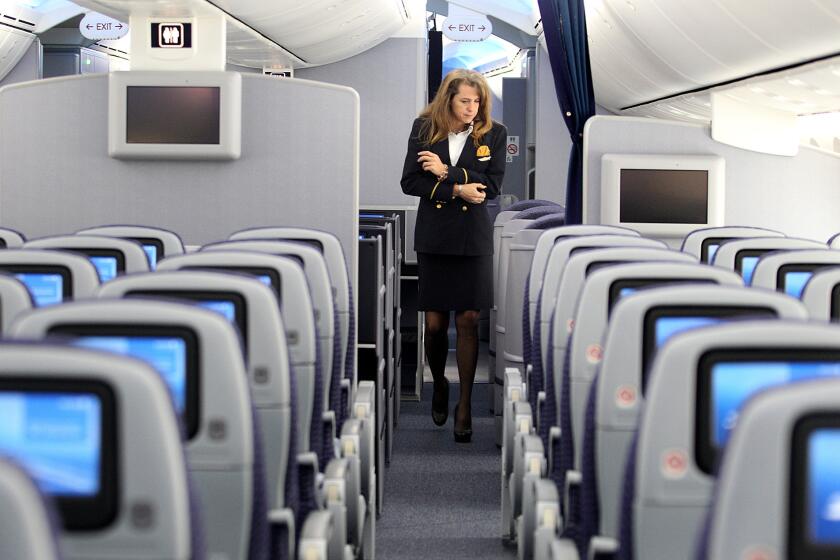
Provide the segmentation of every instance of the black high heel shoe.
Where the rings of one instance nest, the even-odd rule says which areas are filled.
[[[448,380],[443,379],[444,389],[441,393],[434,389],[432,401],[432,418],[435,425],[442,426],[446,423],[448,417],[449,385]],[[435,389],[437,389],[437,383],[435,383]]]
[[[471,423],[471,418],[468,426],[466,426],[463,430],[459,431],[457,428],[457,416],[458,406],[456,405],[452,415],[454,416],[453,427],[454,439],[456,443],[470,443],[472,434]]]

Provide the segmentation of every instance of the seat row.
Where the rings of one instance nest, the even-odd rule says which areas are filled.
[[[0,414],[13,419],[0,437],[0,448],[34,474],[40,488],[57,499],[64,529],[59,540],[68,557],[118,556],[117,550],[136,549],[141,557],[195,558],[204,556],[231,558],[373,558],[376,509],[376,388],[369,382],[356,383],[351,293],[340,241],[326,233],[293,228],[263,228],[234,234],[228,242],[209,245],[187,255],[176,236],[148,228],[109,228],[24,243],[5,231],[6,246],[22,248],[0,252],[0,299],[4,337],[51,342],[42,346],[9,342],[0,345]],[[92,352],[92,348],[136,357],[145,363]],[[100,286],[115,269],[118,277]]]
[[[680,253],[626,230],[596,226],[538,227],[539,218],[500,249],[496,306],[507,309],[507,323],[496,331],[497,351],[509,367],[503,374],[502,415],[502,535],[517,540],[520,558],[565,558],[602,555],[648,558],[690,557],[698,524],[708,508],[695,487],[681,486],[673,480],[709,480],[743,401],[755,389],[801,379],[837,375],[831,362],[817,363],[821,350],[807,344],[807,334],[837,329],[800,324],[810,316],[803,304],[779,292],[803,296],[814,318],[827,319],[833,312],[832,292],[840,283],[840,271],[819,269],[840,266],[840,255],[820,243],[784,238],[781,234],[748,228],[718,228],[690,235]],[[660,350],[672,334],[725,321],[774,318],[773,321],[704,330],[721,333],[711,340],[733,348],[735,367],[722,360],[722,371],[731,370],[730,384],[744,368],[754,373],[753,385],[715,393],[698,389],[699,364],[690,364],[677,374],[673,365],[660,367]],[[671,375],[669,389],[654,393],[659,369]],[[752,272],[752,285],[769,290],[744,289],[742,276]],[[698,257],[711,255],[715,267],[698,265]],[[785,341],[793,353],[772,354]],[[664,425],[675,428],[669,439],[661,437]],[[501,271],[504,261],[521,265]],[[632,442],[641,415],[638,444]],[[765,369],[776,373],[758,382]],[[761,335],[740,337],[751,328]],[[695,504],[694,515],[680,516]],[[506,335],[500,351],[499,334]]]

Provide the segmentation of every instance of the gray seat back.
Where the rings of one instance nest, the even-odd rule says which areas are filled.
[[[530,269],[528,294],[529,318],[533,332],[537,304],[549,258],[553,248],[560,240],[571,237],[599,235],[614,235],[636,237],[640,237],[637,231],[616,226],[586,225],[568,225],[543,231],[537,239]]]
[[[87,258],[80,255],[58,251],[27,249],[0,250],[0,271],[13,275],[27,286],[35,305],[50,305],[64,301],[92,298],[99,285],[99,277],[96,269]]]
[[[11,323],[17,315],[32,308],[34,304],[31,296],[25,285],[10,274],[0,274],[0,334],[6,331]]]
[[[25,236],[18,231],[7,228],[0,228],[0,241],[5,246],[2,248],[14,249],[21,248],[26,241]]]
[[[102,285],[97,296],[102,299],[139,297],[164,298],[195,304],[202,301],[227,301],[233,303],[235,311],[234,323],[238,323],[245,349],[247,373],[253,402],[261,425],[268,491],[268,501],[272,508],[283,509],[288,468],[294,461],[292,438],[298,438],[294,432],[297,422],[292,416],[292,378],[283,322],[273,290],[257,280],[237,274],[192,271],[160,272],[127,276]]]
[[[814,250],[806,250],[786,251],[763,256],[756,265],[752,280],[752,286],[785,292],[794,297],[799,297],[814,271],[834,267],[840,267],[840,251],[825,249],[818,249]]]
[[[255,490],[265,486],[262,473],[255,479],[255,437],[254,414],[238,335],[232,326],[217,313],[189,305],[149,300],[99,300],[74,303],[36,310],[22,316],[11,326],[10,335],[16,338],[41,338],[59,334],[71,341],[82,332],[87,336],[106,336],[142,330],[152,336],[178,329],[194,339],[195,360],[185,359],[186,380],[184,394],[188,438],[185,444],[189,467],[202,499],[209,555],[224,555],[230,558],[248,558],[253,513],[264,496]],[[145,466],[147,458],[136,458],[136,464]],[[191,392],[195,399],[195,408],[190,409]]]
[[[697,257],[701,263],[711,263],[716,252],[722,243],[735,239],[761,237],[765,238],[774,237],[786,237],[784,233],[764,228],[750,227],[726,226],[698,229],[688,234],[683,241],[681,250]]]
[[[817,270],[808,282],[800,299],[808,310],[811,319],[815,320],[836,322],[840,321],[840,291],[836,291],[840,281],[840,269],[829,268],[831,269]]]
[[[316,332],[306,278],[300,265],[292,259],[273,255],[234,251],[209,251],[182,255],[165,259],[159,263],[158,272],[200,270],[272,270],[277,274],[280,282],[279,307],[285,332],[287,350],[295,373],[296,387],[298,447],[301,452],[310,452],[310,431],[312,423],[315,390]],[[249,361],[253,357],[249,348]]]
[[[89,257],[93,257],[101,255],[114,256],[117,261],[117,274],[130,274],[140,272],[148,272],[150,269],[147,255],[140,244],[131,240],[91,235],[69,235],[65,236],[48,237],[29,241],[24,244],[24,249],[47,249],[67,251],[81,253]]]
[[[740,316],[749,315],[749,308],[754,308],[758,314],[769,310],[781,319],[805,320],[807,315],[801,303],[783,294],[732,286],[703,286],[691,285],[642,290],[619,300],[612,312],[603,337],[603,357],[597,380],[595,422],[595,449],[597,481],[601,520],[601,535],[618,538],[619,504],[626,455],[638,424],[639,415],[644,405],[643,383],[647,377],[644,372],[653,362],[651,348],[655,346],[656,335],[655,315],[662,314],[705,316],[737,312]],[[615,266],[593,273],[592,281],[605,275],[614,274],[623,268],[653,266],[653,264]]]
[[[146,252],[152,270],[156,269],[156,263],[164,258],[181,254],[186,251],[179,235],[171,231],[159,228],[144,226],[120,225],[108,225],[80,230],[76,234],[103,236],[121,238],[132,240],[141,244]],[[154,252],[148,247],[154,247]]]
[[[836,473],[837,437],[840,414],[840,380],[828,379],[794,384],[756,396],[742,412],[738,427],[729,443],[715,487],[715,501],[708,515],[708,553],[704,558],[834,558],[840,553],[836,538],[837,478]]]
[[[692,263],[674,262],[648,262],[621,264],[595,270],[588,276],[581,289],[578,303],[574,316],[574,334],[571,339],[570,354],[571,407],[575,455],[575,468],[580,471],[585,409],[592,382],[600,366],[604,352],[603,339],[609,320],[610,305],[620,297],[620,291],[630,289],[648,289],[652,286],[663,286],[689,283],[698,288],[703,284],[714,284],[726,286],[743,286],[740,277],[733,272]],[[593,251],[593,255],[600,251],[612,251],[608,250]]]
[[[320,361],[324,375],[324,395],[323,410],[328,410],[332,378],[334,374],[333,365],[334,361],[335,327],[334,307],[331,282],[324,257],[318,250],[300,243],[276,241],[241,240],[212,244],[202,247],[201,252],[214,251],[245,251],[287,256],[300,260],[307,280],[321,348]]]
[[[840,376],[840,328],[829,325],[790,321],[766,320],[732,323],[689,331],[672,338],[658,353],[649,376],[644,410],[639,423],[638,443],[635,455],[635,496],[632,509],[636,558],[689,558],[711,500],[714,473],[719,452],[704,452],[713,440],[725,441],[723,433],[735,426],[741,404],[760,389],[786,384],[793,374],[787,368],[762,366],[751,372],[740,371],[754,362],[789,361],[794,353],[798,360],[832,362],[826,373]],[[713,403],[713,389],[720,397]]]
[[[339,318],[338,328],[342,342],[341,357],[341,363],[346,365],[346,355],[348,348],[348,338],[350,333],[351,303],[351,287],[346,260],[340,241],[333,233],[313,229],[289,227],[264,227],[244,230],[231,234],[229,239],[233,241],[253,239],[261,239],[295,241],[316,243],[323,255],[331,283],[333,299]],[[348,377],[352,372],[343,371],[343,377]]]
[[[200,540],[191,543],[195,524],[192,514],[186,462],[177,421],[166,386],[148,365],[133,359],[71,347],[9,342],[0,345],[0,385],[4,390],[18,393],[4,400],[3,418],[10,418],[9,406],[15,407],[29,391],[80,394],[89,402],[75,403],[95,423],[90,401],[99,400],[101,444],[100,460],[107,476],[99,481],[105,506],[92,508],[98,528],[79,531],[69,528],[62,531],[60,538],[64,558],[71,560],[88,560],[92,558],[123,558],[128,550],[141,550],[145,558],[191,559],[201,544]],[[78,516],[68,512],[71,517],[64,516],[64,524],[78,522]],[[3,554],[4,558],[40,558],[37,556]],[[11,520],[4,517],[4,529],[11,529]],[[66,419],[57,429],[67,430]],[[58,509],[65,509],[59,496]]]
[[[555,243],[550,252],[543,277],[543,284],[538,296],[539,326],[535,315],[535,329],[539,329],[539,341],[542,363],[546,364],[547,353],[549,342],[549,332],[551,320],[557,299],[559,288],[565,267],[573,254],[583,251],[609,247],[632,247],[662,249],[667,249],[667,245],[662,241],[627,235],[620,235],[608,234],[583,236],[565,239]]]
[[[712,264],[738,272],[744,279],[746,285],[751,285],[752,272],[756,263],[762,255],[774,251],[781,251],[807,249],[826,249],[826,244],[806,239],[771,237],[757,237],[740,239],[724,242],[716,252]]]
[[[3,521],[0,525],[0,557],[13,559],[18,558],[45,560],[60,560],[61,557],[57,531],[54,521],[51,506],[34,481],[20,465],[8,459],[0,459],[0,517]]]

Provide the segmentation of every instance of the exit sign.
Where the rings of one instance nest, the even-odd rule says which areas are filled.
[[[443,32],[446,37],[453,41],[468,42],[473,42],[482,41],[488,38],[492,33],[492,25],[488,18],[481,16],[453,16],[446,19],[443,24]]]

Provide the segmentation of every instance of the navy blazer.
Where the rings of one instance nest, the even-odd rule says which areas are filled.
[[[418,118],[414,122],[409,139],[401,182],[402,191],[406,194],[420,197],[415,231],[414,246],[416,252],[468,256],[491,255],[493,251],[492,231],[493,225],[486,207],[486,200],[479,204],[472,204],[454,196],[454,184],[479,183],[485,185],[486,199],[496,198],[501,192],[505,166],[507,131],[503,125],[494,121],[491,130],[480,139],[479,147],[475,146],[472,137],[468,138],[456,167],[450,164],[448,138],[428,146],[418,136],[423,119]],[[419,152],[425,150],[435,152],[448,167],[448,177],[440,182],[431,172],[422,170],[422,164],[417,161]],[[480,156],[489,149],[489,156]]]

